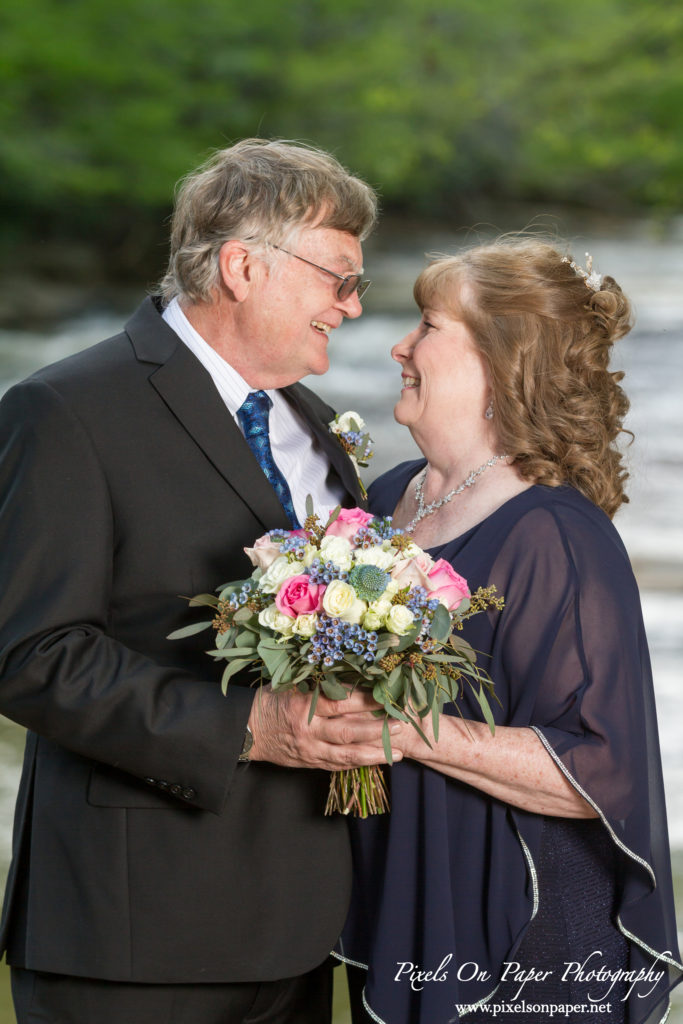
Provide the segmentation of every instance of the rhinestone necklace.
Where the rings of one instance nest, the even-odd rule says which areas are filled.
[[[418,508],[416,515],[404,529],[408,533],[412,533],[416,525],[423,519],[432,514],[452,500],[456,496],[474,484],[480,475],[498,462],[509,457],[505,454],[492,456],[488,461],[469,473],[463,482],[443,497],[425,505],[424,500],[424,486],[428,468],[427,464],[417,479],[415,485],[415,492]]]

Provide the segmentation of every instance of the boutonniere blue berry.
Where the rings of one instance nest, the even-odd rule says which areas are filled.
[[[336,435],[344,450],[348,455],[353,463],[358,475],[361,491],[364,497],[368,496],[360,477],[359,470],[368,466],[373,455],[372,448],[372,440],[366,429],[366,424],[360,415],[354,411],[348,411],[337,415],[328,425],[331,432]]]

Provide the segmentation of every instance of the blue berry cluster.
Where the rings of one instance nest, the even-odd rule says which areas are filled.
[[[303,560],[307,540],[307,537],[285,535],[284,539],[278,542],[282,555],[287,555],[292,552],[297,560]]]
[[[368,548],[381,545],[384,540],[389,540],[395,535],[404,532],[392,527],[390,517],[375,518],[365,526],[360,528],[353,538],[355,544],[361,548]]]
[[[342,660],[345,654],[350,652],[362,656],[365,661],[370,662],[375,660],[378,638],[378,634],[373,631],[367,631],[357,624],[352,624],[338,618],[328,616],[324,613],[320,615],[318,628],[311,640],[311,650],[307,656],[310,663],[329,667]]]
[[[426,589],[421,586],[415,586],[410,589],[406,606],[412,611],[416,618],[427,613],[433,613],[439,605],[439,600],[435,598],[430,598]]]
[[[311,584],[327,584],[336,579],[347,581],[349,573],[341,568],[334,563],[321,560],[323,559],[315,558],[309,568],[309,575]]]
[[[235,611],[242,607],[248,602],[255,592],[255,582],[250,579],[243,583],[241,587],[238,591],[234,591],[227,600],[228,605],[231,610]]]

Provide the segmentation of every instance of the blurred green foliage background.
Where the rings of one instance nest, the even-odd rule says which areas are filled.
[[[681,208],[683,171],[683,6],[679,0],[378,0],[248,0],[3,0],[0,16],[0,260],[7,262],[36,241],[75,239],[106,251],[108,274],[135,275],[165,239],[164,224],[176,180],[215,149],[248,135],[302,139],[327,148],[382,191],[384,211],[456,221],[483,200],[576,204],[622,214],[645,207],[666,216]]]

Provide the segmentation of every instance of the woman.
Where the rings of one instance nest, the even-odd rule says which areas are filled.
[[[349,966],[355,1024],[370,1020],[393,1024],[442,1024],[457,1019],[541,1022],[551,1017],[586,1022],[658,1022],[666,1016],[667,994],[680,974],[652,683],[637,590],[625,551],[610,519],[624,500],[624,471],[616,442],[629,404],[608,364],[612,343],[630,330],[630,307],[615,280],[592,273],[538,240],[504,241],[436,261],[420,275],[414,290],[422,321],[391,353],[402,366],[402,390],[394,417],[408,427],[426,458],[398,466],[375,482],[369,494],[373,512],[390,515],[435,557],[448,558],[473,588],[495,584],[506,607],[470,619],[464,633],[493,678],[500,703],[495,738],[464,696],[460,711],[448,707],[430,747],[407,725],[398,740],[405,758],[391,770],[392,812],[354,825],[355,892],[339,955]]]

